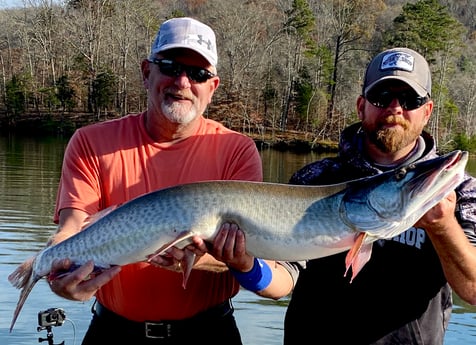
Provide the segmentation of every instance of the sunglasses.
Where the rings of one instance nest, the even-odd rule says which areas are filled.
[[[198,83],[202,83],[215,76],[214,74],[207,70],[203,68],[195,66],[191,66],[178,63],[172,60],[166,59],[159,59],[155,58],[148,61],[157,65],[161,73],[167,76],[172,77],[177,77],[181,75],[184,71],[189,79],[194,82]]]
[[[394,99],[398,99],[400,106],[405,110],[413,110],[418,108],[428,102],[429,98],[428,96],[420,97],[415,91],[411,90],[394,92],[386,90],[371,90],[365,94],[365,98],[373,105],[379,108],[387,108],[391,103]]]

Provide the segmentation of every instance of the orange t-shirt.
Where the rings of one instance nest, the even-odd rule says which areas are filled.
[[[204,180],[239,180],[262,181],[262,168],[260,156],[254,142],[246,136],[228,129],[217,122],[202,117],[197,132],[193,136],[174,144],[154,142],[145,131],[143,113],[84,127],[75,132],[66,149],[58,192],[54,221],[58,223],[58,212],[64,208],[74,208],[93,214],[112,205],[117,205],[149,192],[174,185]],[[119,275],[99,290],[95,297],[105,306],[120,315],[135,321],[156,320],[172,320],[190,317],[235,295],[239,289],[239,285],[229,272],[217,273],[193,269],[185,290],[182,286],[182,274],[155,267],[147,263],[135,263],[123,267]]]

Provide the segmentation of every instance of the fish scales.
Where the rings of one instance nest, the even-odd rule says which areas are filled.
[[[454,151],[445,155],[373,176],[339,184],[319,186],[298,186],[274,183],[238,181],[205,181],[176,186],[149,193],[127,202],[107,213],[70,238],[41,251],[33,258],[24,262],[9,277],[9,281],[21,291],[10,329],[11,332],[23,305],[36,282],[50,272],[52,262],[56,259],[69,258],[78,266],[92,259],[97,267],[106,267],[144,261],[154,252],[163,253],[172,246],[182,248],[189,244],[193,235],[197,235],[211,242],[224,222],[234,222],[245,232],[247,251],[254,256],[266,259],[286,261],[308,260],[335,254],[351,249],[348,267],[352,265],[353,279],[370,257],[372,243],[379,239],[386,239],[396,236],[410,227],[426,212],[463,181],[465,168],[468,158],[468,152]],[[190,270],[184,273],[184,286]],[[365,258],[357,260],[361,254]]]

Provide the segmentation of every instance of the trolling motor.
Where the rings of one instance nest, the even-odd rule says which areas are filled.
[[[50,308],[44,311],[40,311],[38,314],[38,324],[37,331],[39,332],[43,330],[47,330],[47,336],[44,338],[39,337],[38,340],[39,343],[46,341],[48,341],[48,345],[64,345],[64,341],[58,344],[54,344],[53,337],[52,327],[62,326],[66,317],[63,309],[57,308]]]

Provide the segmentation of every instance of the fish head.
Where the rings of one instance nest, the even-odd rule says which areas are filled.
[[[446,195],[457,187],[464,179],[465,169],[468,159],[468,152],[456,150],[442,156],[408,165],[380,174],[363,179],[353,181],[344,196],[340,208],[340,212],[346,223],[357,231],[367,232],[367,241],[391,238],[408,229],[431,208],[443,199]]]

